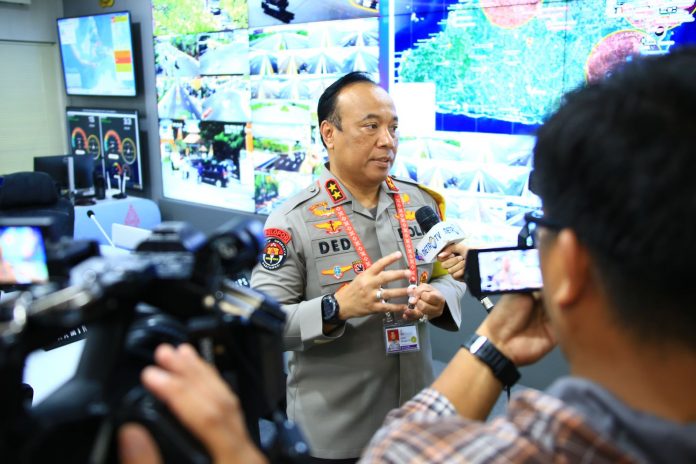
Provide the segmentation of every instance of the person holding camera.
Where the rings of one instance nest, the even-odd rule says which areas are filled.
[[[692,135],[696,125],[696,48],[685,48],[664,56],[636,59],[605,79],[570,93],[558,111],[541,127],[534,152],[535,170],[533,188],[543,201],[544,216],[527,216],[537,226],[535,234],[544,285],[541,295],[512,294],[501,297],[496,306],[435,382],[402,407],[391,412],[364,453],[361,462],[671,462],[696,462],[696,338],[696,316],[692,266],[696,259],[696,222],[687,219],[696,214],[696,185],[691,178],[696,169]],[[534,363],[557,344],[561,347],[571,367],[571,376],[560,379],[544,392],[529,389],[513,395],[505,416],[483,423],[503,388],[513,385],[519,377],[517,367]],[[206,443],[218,462],[234,462],[236,450],[211,437]],[[237,424],[227,420],[217,436],[240,437]],[[207,433],[205,420],[185,421],[197,435]],[[205,369],[199,376],[201,388],[218,374]],[[460,272],[461,260],[445,255],[453,274]],[[230,401],[231,392],[219,390],[223,403]],[[181,379],[191,386],[197,382],[191,375]],[[190,413],[205,418],[206,412],[191,408]],[[454,251],[463,256],[464,245],[454,245]]]
[[[191,345],[183,344],[175,348],[170,345],[160,345],[155,352],[156,365],[146,367],[141,374],[141,380],[144,386],[169,408],[176,417],[205,447],[215,464],[252,464],[268,462],[251,440],[244,421],[243,406],[213,366],[202,359]],[[120,427],[118,438],[121,464],[153,464],[162,462],[160,451],[152,436],[142,424],[130,423]]]
[[[661,57],[637,58],[607,77],[568,94],[559,110],[540,128],[534,154],[533,190],[542,198],[543,215],[529,215],[527,220],[534,223],[543,281],[542,295],[504,295],[471,338],[467,340],[438,379],[401,408],[391,412],[366,451],[361,462],[514,462],[696,462],[696,311],[693,307],[696,291],[692,283],[696,230],[696,185],[691,177],[696,168],[693,134],[696,127],[696,49],[690,47]],[[558,380],[543,392],[529,389],[512,396],[505,416],[484,422],[502,389],[513,385],[519,377],[517,367],[534,363],[558,343],[570,365],[572,376]],[[467,248],[457,244],[452,252],[463,255]],[[457,264],[447,255],[453,274]]]

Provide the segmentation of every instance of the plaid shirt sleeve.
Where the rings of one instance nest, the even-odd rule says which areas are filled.
[[[507,417],[501,417],[486,423],[468,420],[458,415],[450,401],[438,392],[429,388],[422,391],[402,407],[391,412],[363,454],[360,463],[392,463],[396,464],[423,463],[504,463],[516,462],[535,463],[560,462],[629,463],[634,461],[586,425],[580,415],[559,400],[537,391],[526,391],[514,398],[508,407]]]

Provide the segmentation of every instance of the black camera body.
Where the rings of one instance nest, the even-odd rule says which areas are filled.
[[[49,284],[32,286],[0,304],[0,400],[4,411],[0,424],[0,456],[17,463],[67,462],[117,463],[116,432],[125,421],[145,424],[157,441],[165,462],[211,462],[201,444],[183,428],[167,409],[141,386],[139,376],[143,367],[153,363],[154,348],[162,343],[191,343],[218,371],[240,398],[250,435],[274,462],[301,462],[308,449],[299,432],[286,422],[282,405],[285,398],[282,335],[286,315],[275,301],[235,282],[235,277],[252,268],[264,243],[262,223],[237,221],[226,224],[208,237],[183,223],[163,223],[133,254],[113,257],[93,256],[76,263],[64,247],[46,248],[65,265],[53,267],[70,271],[62,285]],[[23,402],[22,373],[27,354],[54,341],[58,336],[82,324],[87,327],[86,341],[75,375],[36,407]],[[272,445],[260,443],[259,424],[261,417],[272,421],[277,426],[277,439]]]

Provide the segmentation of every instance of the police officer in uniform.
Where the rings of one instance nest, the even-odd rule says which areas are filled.
[[[440,197],[413,182],[387,176],[396,156],[398,120],[392,98],[366,75],[356,72],[346,75],[327,88],[318,102],[318,116],[323,143],[327,148],[330,159],[317,182],[284,203],[271,214],[265,226],[266,243],[263,255],[252,275],[251,286],[276,298],[287,312],[286,349],[290,351],[287,400],[289,417],[299,424],[309,442],[315,462],[355,462],[389,410],[404,403],[432,381],[431,354],[427,322],[448,330],[457,330],[461,319],[460,302],[466,287],[450,278],[439,266],[419,261],[414,250],[423,234],[415,220],[415,211],[426,204],[442,214],[444,207]],[[399,350],[387,345],[394,330],[398,330]]]

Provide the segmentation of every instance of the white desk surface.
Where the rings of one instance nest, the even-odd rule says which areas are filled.
[[[88,211],[93,211],[95,217],[107,234],[111,237],[111,224],[117,223],[151,230],[161,223],[161,216],[158,206],[154,201],[144,198],[129,196],[123,199],[116,199],[108,197],[104,200],[97,200],[96,205],[75,206],[75,223],[74,238],[95,240],[102,244],[109,244],[93,220],[87,216]]]

